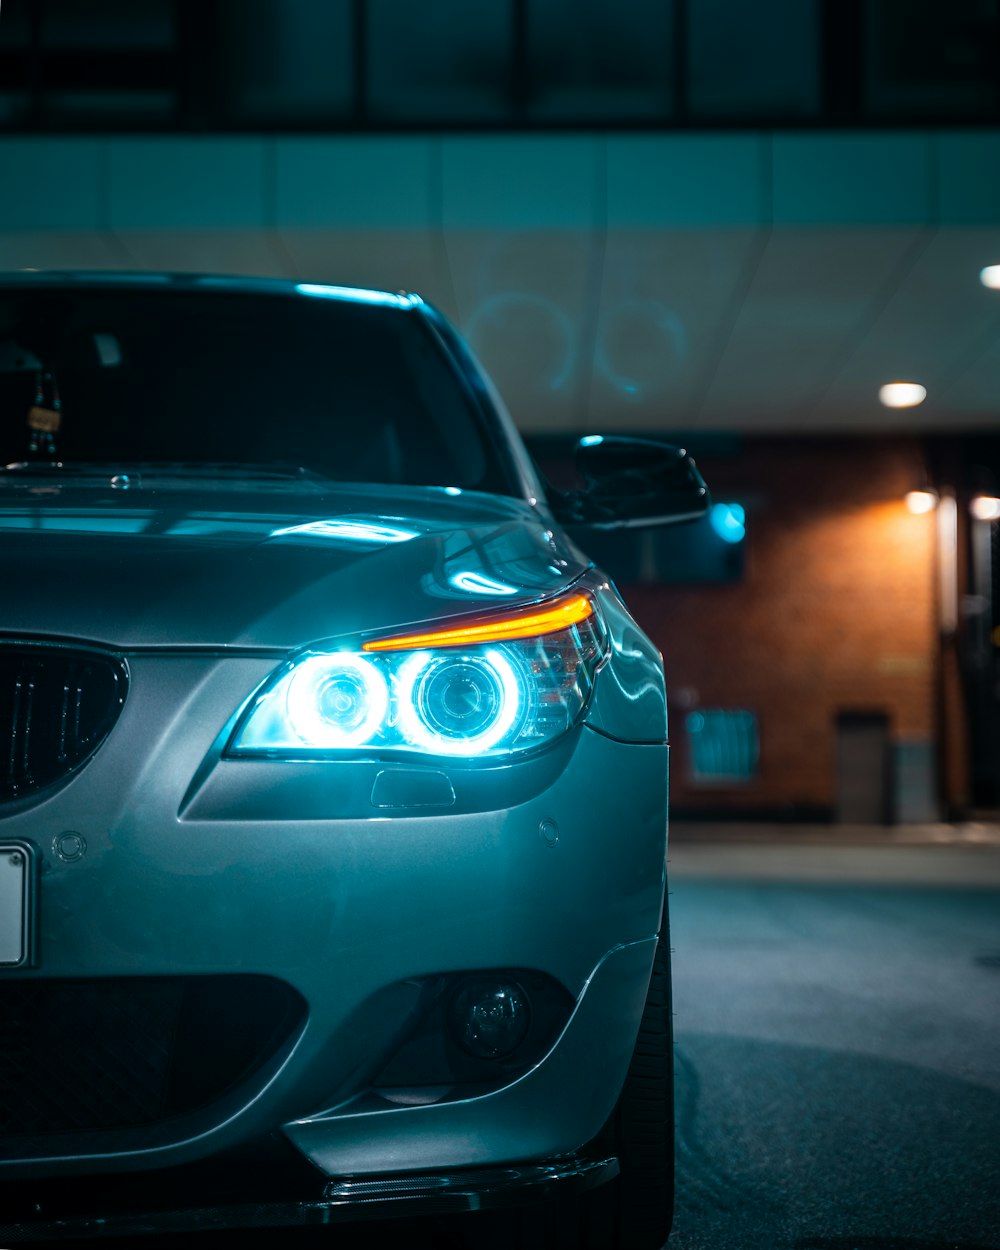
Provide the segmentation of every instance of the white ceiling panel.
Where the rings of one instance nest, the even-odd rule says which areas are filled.
[[[940,220],[948,225],[995,225],[1000,211],[1000,133],[990,130],[956,131],[942,131],[936,136],[938,185],[937,197]]]
[[[759,231],[724,229],[718,230],[612,231],[607,236],[603,263],[599,310],[591,357],[591,380],[585,427],[595,430],[625,425],[637,430],[687,422],[706,370],[711,366],[720,324],[759,245]]]
[[[241,274],[261,276],[288,276],[285,259],[271,234],[255,230],[141,230],[117,232],[109,237],[128,259],[128,267],[143,270],[168,270],[200,273]]]
[[[360,136],[324,137],[284,137],[271,145],[272,161],[266,168],[273,224],[283,230],[341,233],[353,231],[425,231],[437,224],[433,206],[438,201],[438,141],[424,137]]]
[[[750,281],[702,394],[696,398],[694,415],[700,426],[764,425],[771,428],[802,421],[825,390],[843,354],[865,328],[901,266],[912,253],[921,233],[914,227],[875,230],[783,229],[773,231]]]
[[[871,407],[879,387],[887,381],[902,380],[919,382],[929,390],[922,418],[936,411],[942,419],[946,414],[960,415],[970,400],[967,390],[963,399],[955,388],[955,383],[993,343],[992,333],[1000,306],[1000,293],[987,290],[979,281],[979,270],[1000,252],[1000,231],[949,228],[936,232],[883,302],[862,337],[851,344],[828,388],[818,397],[825,410],[865,411]]]
[[[0,142],[0,230],[68,231],[75,232],[98,229],[104,224],[102,211],[106,197],[101,170],[102,146],[94,139],[22,138],[4,137]]]
[[[264,141],[248,138],[184,138],[149,136],[106,140],[98,168],[106,227],[113,230],[258,230],[266,219],[266,166]]]
[[[15,270],[25,268],[48,269],[128,269],[134,267],[134,260],[111,236],[90,231],[19,230],[0,234],[0,270]]]
[[[792,134],[775,134],[772,140],[772,218],[777,225],[851,226],[924,224],[932,217],[936,190],[935,138],[926,132],[820,133],[803,131]]]
[[[498,233],[450,231],[446,235],[446,246],[457,303],[459,326],[500,389],[517,423],[524,429],[553,430],[575,428],[581,422],[590,375],[598,254],[592,233],[580,231]]]
[[[446,138],[440,142],[440,219],[446,231],[585,231],[603,224],[605,210],[600,173],[603,157],[603,141],[592,137],[555,136],[478,136],[471,138]]]
[[[986,324],[988,333],[982,337],[983,348],[949,380],[938,400],[932,390],[929,394],[929,401],[918,410],[923,416],[923,409],[927,408],[926,417],[936,424],[949,427],[965,426],[970,428],[1000,430],[1000,312],[993,312]]]
[[[771,192],[767,176],[769,168],[769,141],[760,135],[704,134],[608,136],[604,150],[606,186],[606,219],[609,230],[750,228],[767,222]]]
[[[590,137],[451,138],[441,141],[441,221],[459,325],[500,388],[517,422],[525,429],[571,429],[580,423],[589,378],[591,345],[599,287],[598,230],[604,216],[598,193],[603,142]]]

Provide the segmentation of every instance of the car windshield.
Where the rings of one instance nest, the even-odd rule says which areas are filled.
[[[0,292],[0,463],[21,474],[155,465],[172,472],[316,475],[339,481],[448,486],[515,494],[506,458],[466,382],[420,312],[361,301],[211,290],[21,290]]]

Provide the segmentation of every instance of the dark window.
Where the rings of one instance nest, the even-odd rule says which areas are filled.
[[[368,89],[367,109],[370,118],[403,122],[465,122],[506,120],[509,112],[512,39],[511,0],[435,0],[431,3],[415,3],[411,0],[367,0]]]
[[[1000,13],[994,0],[952,0],[944,6],[936,0],[868,0],[865,13],[865,105],[868,116],[880,118],[973,118],[996,113],[998,98],[996,65],[1000,44]]]
[[[316,123],[341,121],[351,112],[354,103],[353,34],[353,0],[269,0],[227,0],[224,8],[225,54],[223,62],[225,111],[233,120]]]
[[[1000,113],[1000,85],[994,69],[1000,49],[1000,11],[993,0],[754,0],[476,0],[86,0],[3,0],[0,21],[0,129],[29,130],[382,129],[406,128],[766,126],[996,122]]]
[[[735,4],[730,0],[688,0],[688,106],[692,118],[808,118],[817,115],[820,101],[820,26],[817,0],[757,0],[752,4]]]
[[[171,0],[93,0],[84,5],[72,0],[7,0],[0,16],[0,117],[15,123],[31,121],[56,125],[84,126],[100,122],[123,120],[128,124],[161,124],[173,117],[181,74],[175,7]]]
[[[532,0],[527,11],[528,73],[525,113],[538,120],[666,119],[672,111],[675,14],[673,0],[620,0],[612,6],[604,0]]]

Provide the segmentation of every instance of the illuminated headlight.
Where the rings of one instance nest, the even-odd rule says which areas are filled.
[[[366,641],[357,651],[308,651],[277,672],[251,702],[231,741],[228,754],[323,758],[350,753],[417,753],[441,757],[500,756],[541,746],[563,734],[578,721],[588,701],[596,669],[604,656],[604,636],[589,597],[575,596],[575,612],[567,613],[562,600],[557,608],[503,616],[475,625]],[[525,636],[524,630],[553,628]]]
[[[494,648],[482,654],[418,652],[407,659],[397,673],[398,722],[405,741],[431,753],[468,755],[488,751],[505,739],[531,701],[525,674],[516,669],[517,660]]]
[[[388,708],[389,694],[385,676],[368,658],[347,653],[329,656],[308,656],[290,674],[285,695],[285,712],[290,727],[303,744],[332,747],[352,747],[368,742],[384,721]]]

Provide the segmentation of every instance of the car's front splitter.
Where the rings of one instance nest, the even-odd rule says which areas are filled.
[[[620,1168],[614,1155],[575,1153],[554,1159],[499,1167],[416,1174],[399,1174],[326,1180],[319,1195],[212,1204],[93,1209],[53,1215],[43,1208],[14,1223],[0,1224],[0,1239],[5,1245],[57,1241],[274,1228],[313,1227],[366,1220],[429,1216],[530,1205],[556,1197],[583,1192],[616,1178]],[[258,1188],[252,1175],[248,1177],[247,1189]]]

